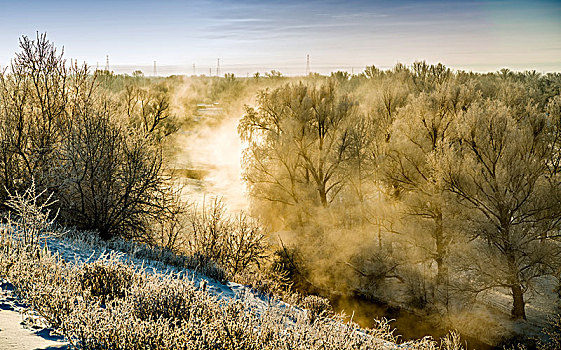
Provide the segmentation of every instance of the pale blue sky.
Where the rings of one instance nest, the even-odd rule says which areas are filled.
[[[23,34],[34,37],[36,31],[47,32],[49,38],[59,46],[64,45],[67,56],[96,65],[105,66],[105,56],[109,54],[111,68],[121,73],[140,68],[150,75],[153,60],[157,60],[159,74],[192,73],[192,64],[196,64],[197,73],[208,73],[209,67],[215,68],[217,57],[221,59],[222,71],[240,74],[277,69],[289,74],[305,73],[306,54],[310,54],[312,71],[326,72],[339,69],[360,71],[367,65],[389,67],[398,62],[409,64],[415,60],[443,63],[453,68],[486,71],[507,67],[516,70],[561,71],[561,1],[555,1],[330,1],[235,1],[231,0],[181,1],[75,1],[0,1],[0,65],[6,65],[18,49],[18,38]]]

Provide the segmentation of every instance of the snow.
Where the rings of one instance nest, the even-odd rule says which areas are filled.
[[[142,268],[149,273],[173,274],[180,278],[188,278],[194,282],[194,285],[201,285],[202,280],[206,286],[206,290],[212,295],[224,300],[238,300],[251,301],[252,306],[260,309],[264,309],[272,305],[283,308],[289,305],[281,301],[264,296],[248,287],[237,283],[232,282],[222,283],[197,272],[189,269],[168,265],[156,260],[136,258],[122,251],[97,245],[104,243],[97,241],[93,243],[82,241],[74,241],[70,239],[51,238],[47,241],[47,245],[50,251],[55,254],[59,254],[62,259],[69,262],[82,263],[89,262],[111,257],[126,263],[132,263],[138,268]]]
[[[19,302],[17,298],[13,293],[13,286],[4,280],[0,280],[0,349],[24,350],[35,349],[53,350],[56,349],[68,349],[67,344],[62,337],[52,333],[52,329],[48,328],[39,316],[35,314],[26,305]]]
[[[255,312],[260,315],[272,306],[283,308],[291,308],[305,315],[306,311],[273,298],[264,295],[246,286],[232,282],[222,283],[192,270],[165,264],[159,261],[136,257],[143,254],[137,254],[144,246],[124,241],[116,241],[109,244],[91,237],[95,236],[83,233],[79,235],[48,238],[46,242],[48,249],[54,254],[58,254],[63,260],[80,264],[106,258],[117,259],[126,263],[131,263],[138,268],[150,273],[172,274],[178,278],[188,278],[193,281],[194,285],[203,286],[211,294],[224,301],[241,300]],[[61,336],[51,335],[52,329],[26,305],[22,304],[13,293],[13,288],[6,280],[0,280],[0,349],[66,349],[66,344]],[[553,306],[544,300],[552,300],[542,291],[551,289],[543,286],[551,286],[551,280],[539,282],[542,292],[528,299],[527,311],[529,320],[528,324],[521,325],[517,328],[535,328],[548,318],[543,316],[550,313]],[[477,299],[481,306],[490,307],[504,313],[509,312],[510,300],[508,294],[493,290]],[[408,348],[404,343],[400,346],[385,342],[388,348]],[[516,328],[511,325],[504,324],[504,329]]]

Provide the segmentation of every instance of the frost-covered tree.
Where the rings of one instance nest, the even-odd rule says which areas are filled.
[[[170,119],[168,98],[164,91],[142,106],[142,123],[132,124],[125,120],[133,118],[121,111],[113,99],[99,88],[99,72],[91,73],[86,65],[69,64],[44,34],[38,34],[36,39],[24,37],[20,41],[21,51],[12,62],[10,70],[0,73],[0,203],[6,194],[24,190],[33,183],[39,191],[48,190],[60,211],[59,219],[74,226],[96,230],[104,238],[120,235],[137,238],[146,234],[153,218],[166,212],[168,189],[163,177],[162,139],[168,134],[158,131]],[[138,125],[143,132],[135,130]]]
[[[454,121],[455,139],[441,154],[438,168],[446,188],[457,196],[467,215],[464,228],[468,230],[482,257],[480,261],[473,260],[468,268],[472,273],[471,288],[477,292],[493,287],[504,287],[509,289],[513,298],[512,317],[519,319],[526,318],[524,294],[532,285],[534,279],[554,272],[561,256],[558,242],[560,205],[558,196],[560,183],[552,180],[549,171],[552,160],[558,159],[559,150],[551,147],[555,135],[552,115],[539,112],[533,105],[527,105],[525,116],[521,118],[502,102],[494,100],[484,100],[473,105]]]
[[[447,276],[446,260],[451,239],[451,233],[447,226],[449,219],[444,216],[451,211],[446,207],[445,192],[433,163],[434,157],[449,140],[452,132],[452,124],[460,112],[472,103],[473,95],[465,86],[459,86],[452,81],[448,81],[434,88],[433,92],[423,92],[411,98],[408,104],[399,111],[391,129],[391,138],[384,168],[386,183],[396,191],[401,202],[405,205],[406,218],[414,221],[421,220],[425,230],[416,225],[412,225],[416,232],[411,234],[414,243],[427,251],[429,256],[437,264],[437,283],[442,284]],[[428,238],[423,231],[428,232]]]
[[[271,91],[262,91],[258,98],[258,108],[246,107],[246,113],[239,125],[239,132],[242,138],[249,143],[245,159],[245,177],[249,184],[252,195],[258,198],[289,205],[297,205],[303,202],[314,203],[327,207],[337,196],[344,184],[342,170],[346,157],[346,150],[349,144],[348,128],[357,112],[356,104],[349,96],[340,94],[333,83],[329,83],[318,87],[302,85],[286,85]]]
[[[21,52],[17,53],[9,70],[0,73],[0,154],[0,194],[5,188],[9,191],[27,188],[33,180],[38,187],[42,189],[52,184],[53,179],[58,176],[54,160],[59,157],[58,145],[65,135],[61,132],[68,120],[68,99],[73,88],[86,78],[85,73],[77,69],[68,68],[62,53],[58,53],[53,43],[48,40],[45,34],[38,34],[36,40],[23,36],[20,40]],[[5,192],[0,198],[5,197]]]

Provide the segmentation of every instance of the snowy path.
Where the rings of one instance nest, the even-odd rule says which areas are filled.
[[[35,332],[25,328],[21,325],[22,317],[19,312],[10,310],[0,310],[0,349],[22,350],[39,349],[49,350],[60,349],[68,349],[65,343],[59,341],[51,340],[47,332],[43,330]]]
[[[0,350],[23,350],[40,349],[44,350],[67,349],[67,343],[61,341],[60,337],[50,336],[50,330],[45,328],[40,328],[33,330],[21,324],[24,317],[22,317],[21,311],[25,310],[25,305],[20,304],[12,294],[12,287],[9,283],[0,282]]]

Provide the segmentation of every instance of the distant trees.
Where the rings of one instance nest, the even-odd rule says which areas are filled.
[[[170,109],[170,104],[168,90],[165,86],[157,86],[151,89],[139,86],[133,83],[125,85],[122,100],[123,108],[125,111],[129,121],[135,129],[141,130],[146,135],[151,134],[159,139],[163,139],[178,130],[178,125],[176,120]]]
[[[136,78],[140,78],[144,77],[144,73],[140,70],[135,70],[132,74],[132,76]]]
[[[376,168],[378,164],[378,154],[379,148],[377,135],[379,131],[376,121],[372,116],[363,115],[356,118],[356,123],[352,123],[347,130],[348,145],[345,150],[345,162],[344,166],[346,170],[345,179],[345,183],[355,195],[356,200],[360,203],[364,203],[367,199],[367,194],[376,176]]]
[[[434,65],[428,64],[424,61],[417,61],[412,64],[412,72],[411,76],[414,85],[418,91],[430,91],[445,83],[445,82],[451,78],[452,74],[451,70],[440,63]]]
[[[550,160],[546,163],[547,167],[549,181],[554,185],[557,185],[561,179],[560,177],[561,173],[561,92],[560,94],[552,98],[549,102],[546,108],[547,121],[549,128],[549,141],[547,145],[551,156]]]

